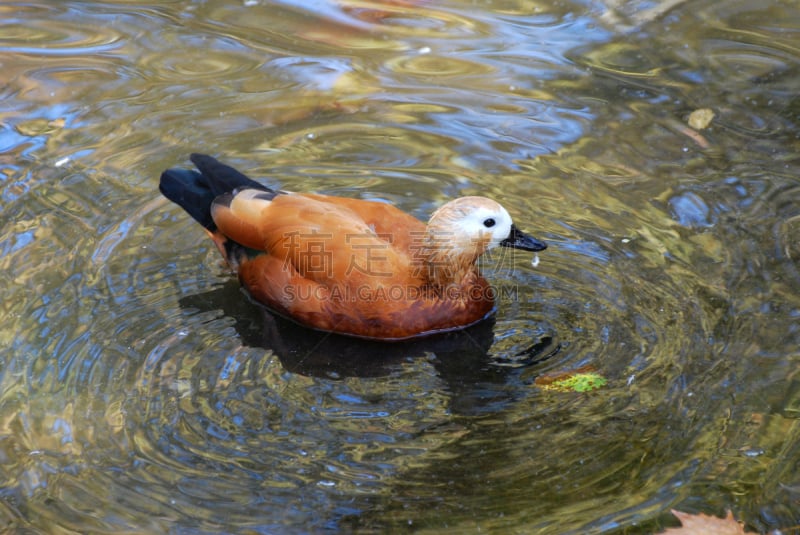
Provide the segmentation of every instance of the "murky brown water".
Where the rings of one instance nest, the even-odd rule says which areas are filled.
[[[208,2],[6,2],[0,5],[0,281],[0,528],[15,533],[297,533],[326,530],[533,533],[648,533],[675,524],[670,508],[721,516],[729,508],[754,532],[800,525],[800,40],[800,8],[795,2],[740,0],[678,2],[668,11],[646,1],[613,7],[599,1],[375,2]],[[446,337],[390,346],[324,337],[271,317],[245,300],[198,226],[156,192],[161,169],[187,163],[190,151],[207,151],[284,188],[384,199],[424,219],[447,198],[482,193],[503,201],[519,224],[551,243],[535,269],[525,255],[485,266],[493,282],[505,292],[494,322]],[[588,393],[548,391],[536,379],[590,367],[609,382]],[[716,114],[707,130],[687,127],[688,114],[705,107]]]

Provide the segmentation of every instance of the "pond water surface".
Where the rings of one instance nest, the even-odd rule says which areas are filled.
[[[266,533],[348,532],[651,533],[677,524],[669,509],[723,516],[728,508],[752,531],[796,528],[800,520],[800,5],[793,1],[709,0],[654,2],[485,0],[112,2],[38,1],[0,4],[0,282],[0,529],[15,533]],[[424,220],[449,197],[481,193],[503,202],[519,227],[549,241],[535,268],[528,254],[489,258],[483,269],[502,295],[494,318],[465,332],[393,346],[349,340],[303,330],[248,303],[200,227],[156,191],[162,169],[186,165],[193,150],[216,155],[274,186],[391,202]],[[589,369],[607,382],[588,392],[550,390],[548,379]],[[691,112],[712,109],[711,124],[688,126]]]

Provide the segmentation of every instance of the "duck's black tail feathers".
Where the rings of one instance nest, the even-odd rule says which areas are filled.
[[[241,189],[258,189],[274,197],[278,193],[253,180],[231,167],[221,163],[211,156],[200,154],[192,154],[190,159],[197,167],[199,171],[184,169],[170,169],[163,172],[160,179],[159,189],[163,195],[180,206],[193,218],[211,232],[215,231],[216,227],[211,215],[211,205],[215,198],[225,194],[231,194]]]

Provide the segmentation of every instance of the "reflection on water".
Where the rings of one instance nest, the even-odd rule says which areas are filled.
[[[800,377],[800,193],[798,81],[800,10],[790,3],[737,1],[644,3],[540,2],[439,3],[403,2],[204,2],[128,5],[123,2],[9,3],[0,6],[0,62],[6,82],[0,89],[0,275],[5,291],[0,310],[0,530],[36,533],[249,533],[406,530],[443,532],[649,533],[674,524],[669,509],[721,515],[729,508],[755,532],[798,525]],[[195,150],[216,154],[280,187],[386,200],[424,219],[448,197],[480,193],[502,200],[518,223],[552,243],[535,269],[528,259],[486,266],[504,297],[494,318],[465,331],[405,344],[376,344],[310,332],[250,304],[195,224],[157,194],[160,170],[180,164]],[[608,380],[606,387],[583,394],[542,390],[535,379],[588,367]],[[708,128],[696,131],[686,124],[690,113],[703,107],[716,114]]]

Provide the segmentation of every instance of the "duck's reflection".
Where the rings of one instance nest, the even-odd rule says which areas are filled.
[[[180,301],[180,306],[204,312],[218,310],[235,321],[234,327],[245,346],[264,348],[274,353],[286,370],[307,376],[331,378],[354,377],[377,377],[389,375],[403,362],[415,358],[431,358],[438,374],[447,385],[455,404],[465,407],[485,406],[509,400],[508,389],[489,387],[506,383],[512,375],[541,362],[558,352],[560,346],[550,335],[530,341],[530,345],[513,356],[514,366],[508,365],[508,358],[491,355],[495,323],[493,316],[466,329],[434,335],[410,341],[389,343],[359,339],[308,329],[277,315],[247,299],[234,280],[209,291],[184,297]]]

